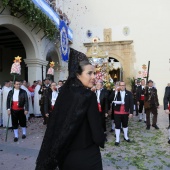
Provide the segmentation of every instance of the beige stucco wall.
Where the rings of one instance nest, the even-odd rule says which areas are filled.
[[[83,43],[88,43],[92,40],[86,37],[86,30],[91,30],[94,38],[96,36],[100,38],[101,42],[104,40],[103,35],[103,29],[108,28],[112,28],[112,41],[133,40],[133,47],[135,54],[134,69],[138,72],[141,68],[142,64],[147,64],[150,59],[151,64],[150,71],[150,79],[154,80],[157,88],[160,102],[162,104],[164,89],[168,82],[170,82],[170,65],[169,61],[170,55],[170,23],[170,1],[168,0],[125,0],[107,0],[103,1],[95,0],[65,0],[63,5],[64,11],[68,15],[71,20],[71,27],[74,31],[74,40],[73,47],[86,53],[86,49],[83,45]],[[124,35],[122,29],[123,31],[124,26],[128,26],[130,30],[130,34],[127,36]]]

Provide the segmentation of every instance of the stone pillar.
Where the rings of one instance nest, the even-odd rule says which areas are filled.
[[[34,80],[42,80],[42,65],[43,67],[43,78],[47,77],[46,76],[46,67],[48,63],[49,62],[41,59],[24,59],[25,62],[28,68],[28,81],[32,84]]]

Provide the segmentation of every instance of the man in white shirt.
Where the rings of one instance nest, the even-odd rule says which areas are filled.
[[[28,112],[29,106],[27,94],[25,90],[21,89],[20,88],[20,83],[19,81],[15,81],[14,84],[14,91],[11,90],[8,94],[7,101],[7,105],[8,115],[12,117],[12,124],[14,131],[14,142],[17,142],[19,137],[18,136],[18,126],[19,124],[22,128],[22,139],[25,139],[26,137],[26,116]]]
[[[144,119],[144,123],[146,123],[146,114],[144,108],[144,100],[145,86],[145,80],[143,79],[141,80],[141,84],[142,85],[138,86],[136,94],[136,97],[137,103],[139,107],[139,122],[143,121],[141,120]]]

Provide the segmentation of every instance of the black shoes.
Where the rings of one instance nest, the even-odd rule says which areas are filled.
[[[25,139],[26,137],[26,135],[22,135],[22,139]]]
[[[156,125],[152,125],[152,127],[156,128],[154,129],[158,129],[160,128]]]
[[[142,122],[142,120],[140,118],[138,122]]]
[[[147,125],[146,130],[150,130],[150,126],[148,126]]]
[[[146,121],[143,122],[146,123]]]
[[[18,138],[16,136],[14,139],[14,142],[17,142],[18,140]]]
[[[125,138],[123,139],[127,142],[131,142],[130,139],[125,139]]]
[[[115,142],[115,146],[118,146],[120,143],[121,142]]]
[[[18,140],[18,138],[16,136],[14,139],[14,142],[17,142]],[[26,137],[26,135],[22,135],[22,139],[25,139]]]
[[[168,141],[169,145],[170,143],[170,138]]]

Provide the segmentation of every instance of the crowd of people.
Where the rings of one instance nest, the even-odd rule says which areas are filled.
[[[124,139],[127,143],[131,142],[128,135],[128,123],[129,119],[136,115],[139,119],[138,122],[144,122],[146,125],[146,130],[150,130],[151,126],[158,130],[157,120],[159,105],[157,90],[152,80],[149,80],[146,84],[145,79],[139,79],[135,80],[135,84],[129,92],[126,88],[126,83],[123,81],[115,82],[114,88],[109,90],[104,87],[104,82],[100,80],[95,85],[95,69],[89,62],[85,55],[75,50],[71,49],[68,68],[69,70],[69,76],[67,80],[59,80],[58,83],[51,80],[47,77],[42,81],[34,81],[31,87],[29,82],[16,80],[14,82],[10,81],[5,81],[4,86],[0,90],[0,126],[12,128],[14,132],[14,142],[18,142],[18,132],[19,124],[22,129],[22,139],[26,139],[26,123],[32,116],[37,117],[43,117],[43,124],[47,126],[47,128],[40,152],[37,161],[37,170],[45,166],[50,167],[61,166],[68,170],[68,164],[70,167],[71,160],[78,157],[82,154],[83,155],[82,159],[86,159],[87,155],[94,152],[97,156],[93,158],[95,162],[100,161],[96,164],[97,170],[101,168],[100,156],[98,148],[100,147],[104,148],[104,142],[107,142],[107,136],[106,119],[111,121],[110,133],[115,133],[115,146],[120,145],[120,132],[124,132]],[[169,138],[168,142],[170,145],[170,86],[169,85],[165,88],[164,103],[164,109],[167,114],[169,114],[169,127],[168,125]],[[68,150],[70,154],[67,159],[65,157]],[[46,162],[42,162],[44,158],[49,155]],[[60,163],[55,162],[56,156]],[[92,166],[90,163],[85,166]],[[88,148],[85,152],[83,148]],[[79,164],[74,164],[75,168]],[[75,152],[78,148],[79,152]],[[63,163],[63,158],[66,162]],[[150,119],[152,116],[152,122]]]
[[[47,119],[49,112],[48,114],[47,110],[45,114],[44,110],[49,107],[43,104],[45,103],[49,104],[46,101],[45,93],[45,89],[49,87],[50,91],[55,91],[51,93],[52,106],[53,105],[54,105],[56,99],[60,88],[63,84],[66,81],[59,80],[58,83],[53,82],[48,78],[47,78],[42,81],[40,80],[32,82],[34,83],[30,87],[30,83],[25,81],[26,80],[16,80],[13,85],[13,81],[6,81],[5,80],[4,85],[0,90],[0,126],[3,127],[7,127],[14,130],[14,142],[18,141],[18,123],[19,123],[23,130],[23,134],[22,138],[26,138],[26,121],[27,121],[32,117],[42,117],[43,115],[44,120],[43,124],[47,124]],[[18,116],[22,115],[22,117]]]
[[[158,113],[159,105],[157,90],[153,85],[153,81],[149,80],[147,86],[144,79],[141,80],[135,80],[135,84],[130,93],[126,88],[126,84],[123,82],[116,82],[113,90],[107,90],[104,86],[103,81],[99,81],[90,89],[96,94],[99,112],[101,112],[102,122],[102,126],[104,130],[105,134],[105,141],[107,141],[107,137],[106,120],[109,116],[111,123],[110,132],[115,132],[116,140],[115,145],[119,145],[119,136],[121,129],[124,133],[124,138],[128,143],[130,140],[128,137],[128,119],[134,115],[139,117],[139,122],[143,122],[146,123],[146,129],[149,131],[151,124],[155,129],[160,129],[157,125],[157,117]],[[38,80],[33,82],[32,86],[30,86],[30,83],[24,80],[19,82],[19,89],[22,89],[26,91],[28,102],[27,110],[26,119],[27,122],[31,117],[43,117],[43,124],[46,125],[53,109],[54,109],[54,105],[59,93],[60,89],[66,81],[59,80],[58,83],[51,81],[48,77],[42,81]],[[7,127],[7,122],[9,128],[13,128],[17,126],[12,124],[12,115],[8,123],[8,110],[11,107],[6,105],[10,105],[10,99],[8,95],[11,90],[12,92],[13,82],[11,81],[5,81],[4,86],[0,90],[0,100],[1,104],[0,125],[2,127]],[[169,83],[165,90],[164,101],[164,109],[168,114],[170,109],[169,105],[170,95],[170,88]],[[18,141],[18,135],[16,134],[14,139]],[[152,124],[150,123],[150,117],[152,117]],[[169,129],[170,127],[170,115],[169,117]],[[16,81],[14,84],[14,89],[16,88],[15,85]],[[24,132],[25,137],[27,132]],[[24,126],[26,127],[26,121]],[[170,138],[168,142],[170,144]],[[117,112],[120,110],[121,113]]]

